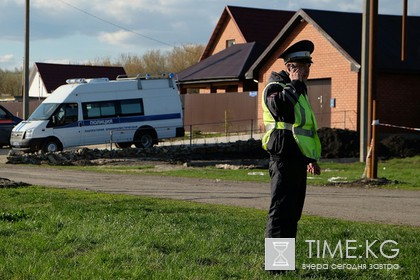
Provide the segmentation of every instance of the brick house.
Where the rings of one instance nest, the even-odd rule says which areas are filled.
[[[245,73],[264,50],[272,41],[278,33],[293,16],[295,12],[274,10],[246,8],[244,7],[226,6],[204,50],[199,63],[185,70],[178,74],[178,82],[181,94],[190,93],[193,89],[202,93],[213,93],[253,91],[258,89],[258,85],[251,80],[245,78]]]
[[[258,111],[257,116],[259,127],[262,127],[261,94],[269,76],[272,71],[281,71],[284,67],[283,60],[277,58],[281,52],[296,41],[308,39],[314,42],[315,46],[308,89],[311,103],[316,115],[320,127],[334,127],[358,130],[359,126],[361,75],[360,71],[361,63],[362,14],[339,12],[301,9],[288,18],[289,12],[284,12],[282,19],[287,21],[280,24],[274,37],[248,69],[242,69],[246,74],[237,76],[237,92],[248,90],[243,86],[252,81],[256,84],[258,93]],[[420,127],[420,97],[418,93],[420,86],[420,28],[420,17],[409,16],[407,20],[407,29],[406,58],[404,62],[400,61],[401,29],[401,16],[379,15],[378,21],[377,54],[377,119],[384,123],[413,127]],[[185,88],[189,87],[193,81],[195,86],[202,86],[200,92],[214,92],[222,86],[223,77],[218,77],[219,86],[214,83],[211,88],[205,83],[214,77],[214,73],[220,73],[217,61],[226,63],[229,58],[229,41],[234,40],[239,44],[249,44],[253,41],[243,39],[244,30],[238,28],[236,17],[245,18],[241,13],[248,14],[248,22],[255,21],[251,10],[269,14],[271,10],[249,9],[242,10],[227,6],[224,11],[199,63],[178,74],[181,93],[186,93]],[[264,22],[260,29],[263,33],[269,23]],[[219,59],[208,63],[212,55]],[[193,80],[188,78],[189,73],[195,73]],[[254,26],[253,32],[257,33],[258,28]],[[230,88],[235,89],[231,82]],[[271,18],[272,23],[277,21]],[[234,10],[238,13],[229,12]]]

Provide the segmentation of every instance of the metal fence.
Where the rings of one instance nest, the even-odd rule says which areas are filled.
[[[264,132],[263,120],[258,118],[258,101],[256,96],[250,92],[241,92],[239,93],[211,94],[191,94],[181,95],[184,109],[184,125],[186,137],[164,140],[161,144],[178,142],[191,145],[195,143],[206,143],[211,138],[226,142],[253,138],[259,139]],[[329,121],[323,126],[334,128],[357,130],[358,126],[358,118],[356,110],[344,110],[340,111],[331,111],[328,116]],[[4,102],[2,104],[13,112],[21,108],[21,102]],[[119,142],[115,137],[124,136],[125,132],[121,131],[116,131],[113,136],[111,133],[108,144]],[[31,105],[33,109],[42,102],[32,100]],[[323,118],[323,116],[317,116],[317,118]]]

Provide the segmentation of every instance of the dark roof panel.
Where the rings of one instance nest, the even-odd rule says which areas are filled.
[[[98,66],[80,65],[62,64],[40,63],[35,63],[35,67],[38,71],[45,85],[47,92],[50,93],[60,86],[66,83],[66,79],[81,78],[108,78],[111,80],[115,80],[118,75],[127,75],[123,67],[107,66]]]
[[[401,63],[401,41],[402,17],[390,15],[379,15],[377,23],[377,65],[379,70],[395,71],[406,70],[418,70],[420,61],[420,22],[420,17],[412,16],[407,17],[407,31],[406,54],[406,60]],[[315,22],[344,50],[355,60],[360,64],[361,63],[362,33],[362,14],[304,9],[303,11]]]
[[[254,43],[249,43],[245,44],[237,44],[209,57],[177,74],[178,82],[199,80],[220,79],[230,79],[234,78],[236,79],[241,78],[250,66],[261,53],[263,48]]]
[[[228,6],[229,11],[245,38],[246,42],[257,42],[262,45],[268,46],[278,33],[292,17],[296,13],[293,11],[273,10]]]
[[[318,25],[340,46],[354,59],[360,63],[361,43],[362,35],[361,37],[362,23],[362,19],[361,14],[357,13],[327,11],[304,9],[302,10]]]
[[[274,10],[232,6],[226,6],[220,17],[201,57],[201,60],[207,58],[211,52],[218,37],[221,29],[230,17],[235,22],[239,30],[244,37],[246,43],[255,42],[264,47],[268,46],[278,33],[290,19],[294,14],[296,12],[290,11]]]
[[[250,68],[246,75],[246,79],[252,79],[258,72],[267,60],[277,49],[281,43],[302,19],[314,25],[317,30],[328,40],[350,61],[358,66],[361,64],[362,34],[362,14],[356,13],[339,12],[305,9],[298,11],[278,34],[266,49]],[[377,40],[377,65],[378,71],[397,72],[420,72],[419,64],[420,62],[420,27],[420,17],[412,16],[407,17],[407,29],[406,58],[404,62],[401,61],[401,26],[402,16],[378,15]]]
[[[381,16],[378,21],[378,31],[379,35],[378,50],[378,66],[383,70],[413,70],[418,72],[420,69],[420,17],[408,16],[406,24],[406,38],[405,60],[401,62],[402,22],[402,16]]]

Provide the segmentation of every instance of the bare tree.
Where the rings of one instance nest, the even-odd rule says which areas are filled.
[[[121,54],[119,58],[115,62],[111,64],[109,57],[105,61],[95,60],[91,65],[113,65],[123,66],[128,76],[132,77],[139,74],[143,76],[147,74],[155,76],[170,72],[177,73],[197,63],[204,49],[204,45],[194,44],[185,44],[179,47],[175,47],[170,51],[163,53],[159,50],[152,50],[147,52],[141,56],[130,54]]]
[[[168,72],[166,56],[161,53],[160,50],[153,50],[146,53],[142,56],[143,63],[145,68],[148,73],[149,74],[155,76]]]
[[[147,74],[155,76],[165,74],[170,72],[177,73],[197,63],[204,49],[204,45],[194,44],[185,44],[180,46],[175,47],[170,51],[163,53],[159,50],[152,50],[140,56],[129,54],[122,54],[113,62],[110,57],[96,58],[85,63],[87,65],[114,66],[123,66],[128,76],[133,77],[139,74],[143,76]],[[16,69],[14,71],[4,70],[0,69],[0,96],[20,96],[22,93],[21,89],[22,85],[22,70]]]
[[[89,61],[84,64],[86,65],[90,65],[95,66],[93,65],[100,66],[111,66],[115,65],[111,62],[111,58],[109,57],[104,57],[102,58],[96,58],[92,61]]]
[[[204,50],[204,46],[195,44],[186,44],[179,47],[174,47],[172,51],[168,55],[168,62],[171,72],[178,73],[187,68],[197,63],[201,55]]]
[[[22,71],[17,69],[13,71],[4,71],[0,68],[0,96],[6,97],[9,96],[17,96],[21,95],[22,79]]]
[[[144,74],[147,72],[142,59],[141,57],[129,54],[121,54],[119,59],[117,60],[117,64],[123,66],[128,76],[131,77],[136,76],[143,73]]]

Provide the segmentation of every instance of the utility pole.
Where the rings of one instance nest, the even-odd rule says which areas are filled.
[[[376,53],[377,29],[378,7],[378,0],[364,0],[364,6],[362,38],[362,63],[361,79],[360,134],[360,162],[366,156],[366,177],[370,179],[377,179],[377,155],[376,150],[377,142],[376,127],[378,123],[376,111],[377,105],[376,70]],[[406,31],[407,4],[408,0],[403,0],[402,32],[401,43],[401,60],[403,63],[405,59]],[[365,155],[362,151],[366,151]]]
[[[368,142],[370,138],[368,126],[368,75],[369,47],[369,17],[370,0],[364,0],[363,6],[362,23],[362,36],[361,59],[361,77],[360,100],[360,123],[359,127],[360,135],[360,147],[359,152],[360,156],[359,161],[361,162],[365,162],[369,146]]]
[[[405,47],[407,38],[406,37],[406,21],[407,13],[408,7],[407,9],[408,1],[409,0],[403,0],[403,7],[402,26],[402,33],[401,52],[401,61],[404,62],[405,60]]]
[[[23,120],[27,120],[29,116],[29,31],[30,23],[29,25],[30,19],[30,1],[26,0],[25,17],[25,41],[24,62],[23,73],[24,77],[23,94]]]
[[[376,143],[376,137],[375,130],[375,126],[373,122],[376,117],[376,108],[377,104],[375,103],[376,99],[376,53],[377,29],[378,7],[378,0],[370,0],[369,9],[369,28],[368,73],[368,116],[367,118],[369,142],[370,144],[366,165],[367,165],[367,170],[366,177],[372,179],[377,178],[377,166]]]

